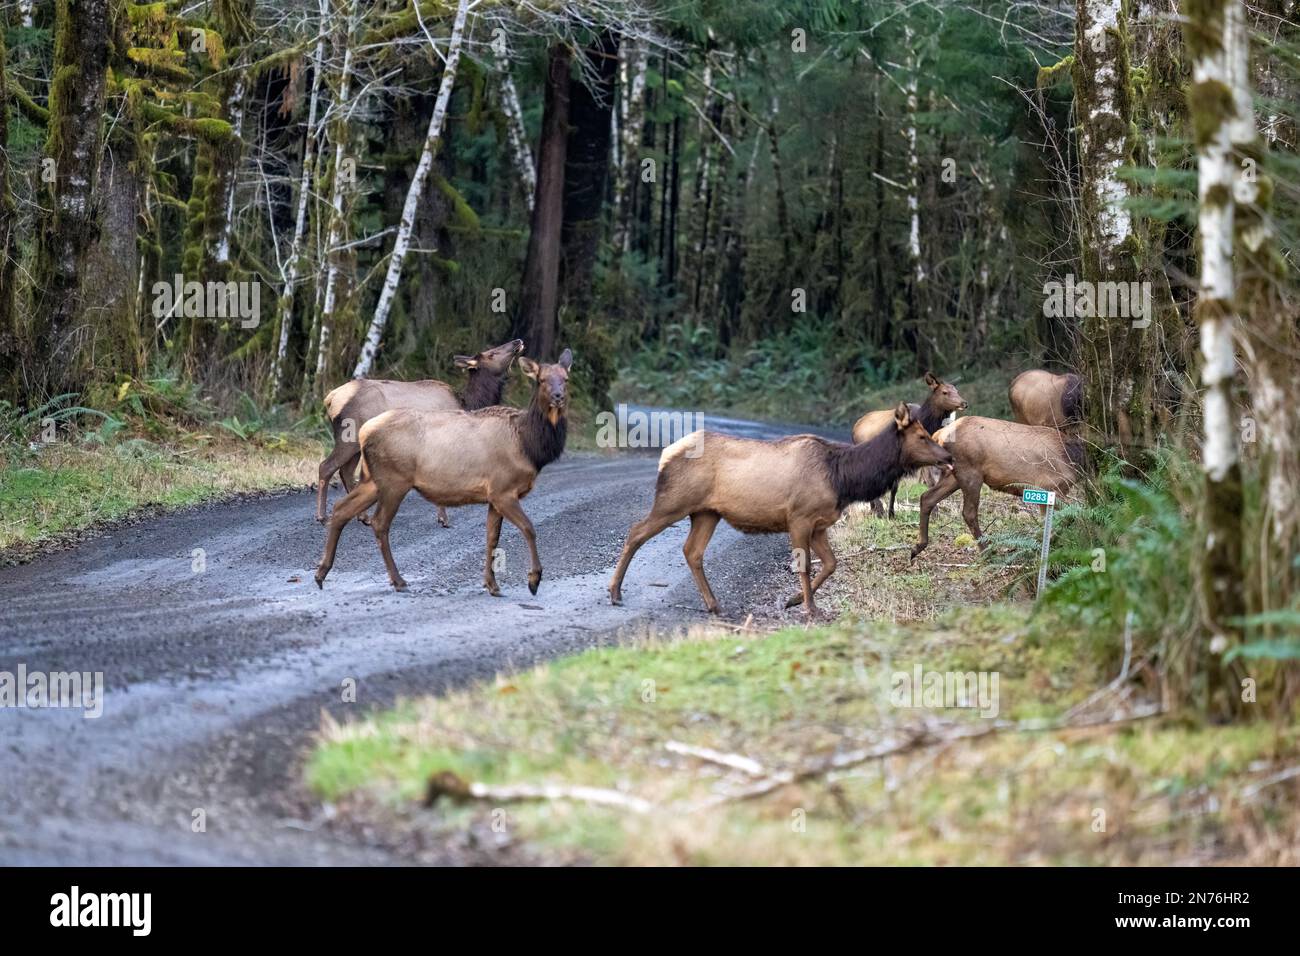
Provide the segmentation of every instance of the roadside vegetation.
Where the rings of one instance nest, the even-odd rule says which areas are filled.
[[[223,412],[193,388],[165,375],[145,380],[125,379],[110,389],[87,394],[84,404],[74,404],[74,395],[61,396],[24,413],[0,401],[0,564],[23,559],[51,540],[74,540],[87,531],[156,508],[182,507],[238,493],[305,487],[313,479],[324,448],[324,430],[317,419],[292,420],[281,410],[263,410],[245,396],[222,402],[233,410]]]
[[[1172,515],[1114,491],[1098,505],[1068,504],[1061,509],[1050,590],[1036,606],[1032,596],[1037,557],[1025,545],[1039,533],[1041,518],[1008,497],[991,497],[985,507],[994,547],[981,557],[952,503],[936,511],[931,549],[909,566],[920,484],[908,483],[893,522],[856,507],[832,534],[841,565],[824,593],[838,620],[814,626],[763,620],[699,626],[676,640],[651,637],[596,650],[442,696],[408,701],[352,724],[326,724],[305,772],[309,786],[348,815],[392,830],[464,836],[555,862],[642,864],[1296,864],[1300,816],[1289,796],[1300,760],[1300,737],[1285,701],[1258,699],[1251,720],[1232,726],[1208,726],[1163,703],[1166,682],[1176,679],[1189,592],[1168,587],[1159,572],[1168,563]],[[969,707],[899,706],[900,676],[919,668],[925,673],[984,675],[989,693]],[[1078,556],[1094,535],[1113,551],[1108,569],[1083,582]]]

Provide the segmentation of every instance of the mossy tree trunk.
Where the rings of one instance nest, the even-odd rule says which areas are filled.
[[[87,274],[87,256],[99,236],[98,187],[110,35],[110,0],[57,0],[55,42],[45,163],[54,174],[37,230],[32,315],[36,323],[34,351],[41,359],[39,368],[32,368],[33,382],[52,392],[80,390],[89,379],[91,347],[96,335],[93,317],[86,315],[83,283]]]
[[[1239,171],[1233,157],[1232,127],[1237,108],[1237,87],[1246,85],[1246,38],[1241,0],[1200,0],[1188,8],[1184,34],[1193,65],[1193,77],[1188,96],[1198,163],[1198,229],[1200,241],[1200,287],[1195,309],[1201,340],[1204,437],[1202,455],[1205,486],[1201,596],[1208,641],[1211,703],[1219,711],[1232,709],[1237,699],[1221,661],[1223,652],[1240,637],[1238,619],[1245,610],[1241,518],[1243,499],[1237,423],[1233,401],[1235,358],[1234,187]]]
[[[17,219],[9,185],[8,134],[8,91],[6,83],[7,62],[4,32],[0,27],[0,398],[17,399],[21,391],[21,380],[19,372],[22,357],[15,301]]]
[[[1127,460],[1138,450],[1154,445],[1153,354],[1146,334],[1154,323],[1151,316],[1141,314],[1144,298],[1129,293],[1139,288],[1141,242],[1131,213],[1125,206],[1130,191],[1120,172],[1133,163],[1134,110],[1127,0],[1078,0],[1073,78],[1081,176],[1081,281],[1091,284],[1096,293],[1082,310],[1079,343],[1079,367],[1085,381],[1088,437],[1099,462],[1108,448]],[[1125,291],[1128,308],[1115,308],[1125,300],[1103,293],[1101,284]]]

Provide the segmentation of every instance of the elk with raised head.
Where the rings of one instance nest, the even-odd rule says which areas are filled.
[[[1008,395],[1015,420],[1025,425],[1059,428],[1073,427],[1081,422],[1083,391],[1081,377],[1074,373],[1057,374],[1041,369],[1025,371],[1014,378],[1009,387]]]
[[[982,549],[986,547],[979,524],[979,506],[982,487],[1017,495],[1027,487],[1063,493],[1075,484],[1083,472],[1086,459],[1081,441],[1057,429],[968,415],[937,431],[933,439],[951,454],[952,467],[936,486],[922,494],[918,541],[910,553],[913,560],[929,545],[928,526],[931,513],[938,503],[960,489],[963,495],[963,516],[970,531]]]
[[[621,584],[636,550],[667,527],[689,516],[692,526],[682,550],[708,611],[718,613],[718,605],[703,571],[703,555],[720,519],[744,533],[788,533],[797,563],[801,590],[786,601],[786,608],[802,602],[809,618],[816,616],[814,594],[837,567],[826,533],[850,502],[872,500],[889,488],[904,472],[924,466],[949,464],[950,455],[938,446],[902,402],[894,412],[894,427],[859,445],[832,442],[814,435],[800,435],[772,441],[739,438],[712,432],[696,432],[665,448],[660,459],[654,502],[650,514],[631,528],[609,588],[611,602],[621,604]],[[823,564],[815,579],[809,579],[810,554],[815,554]]]
[[[567,348],[555,364],[542,364],[520,357],[520,367],[535,383],[531,402],[525,410],[496,405],[474,411],[425,411],[403,408],[383,412],[363,426],[359,435],[362,460],[362,480],[335,506],[328,522],[325,550],[314,577],[319,588],[332,567],[340,534],[350,520],[378,501],[371,523],[393,587],[400,591],[406,588],[389,548],[389,527],[403,500],[412,487],[436,506],[488,504],[485,588],[494,596],[500,595],[492,564],[504,518],[521,530],[530,550],[529,590],[536,595],[542,572],[534,530],[520,503],[533,487],[540,470],[563,454],[567,430],[567,382],[573,356]]]
[[[327,394],[323,402],[333,430],[335,445],[329,456],[320,464],[316,521],[325,523],[328,483],[336,471],[347,492],[355,486],[355,472],[360,454],[358,439],[360,430],[369,420],[392,408],[408,408],[429,411],[473,410],[500,404],[510,366],[525,347],[523,340],[516,339],[472,356],[455,355],[455,366],[468,372],[467,383],[458,391],[438,379],[407,382],[389,380],[359,379],[348,382]],[[440,506],[437,519],[442,527],[449,527],[446,509]]]
[[[969,405],[959,393],[955,385],[941,381],[931,372],[927,370],[924,381],[931,391],[923,403],[909,405],[910,414],[919,421],[929,433],[935,432],[950,413],[967,409]],[[891,427],[894,412],[892,408],[865,413],[853,426],[852,435],[854,443],[863,443]],[[899,482],[895,481],[890,490],[888,513],[890,519],[895,518],[895,502]],[[879,518],[884,512],[880,498],[870,501],[873,514]]]

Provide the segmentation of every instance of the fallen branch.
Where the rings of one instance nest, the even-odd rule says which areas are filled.
[[[753,759],[737,754],[731,754],[670,740],[665,745],[665,749],[672,753],[691,757],[741,771],[752,776],[762,776],[766,772],[764,767]]]
[[[438,797],[445,796],[461,801],[469,799],[498,802],[545,801],[565,800],[626,810],[640,814],[649,813],[655,805],[644,799],[613,790],[584,786],[569,786],[554,784],[541,784],[491,785],[479,782],[467,783],[451,771],[443,771],[430,776],[426,789],[426,805],[431,805]]]

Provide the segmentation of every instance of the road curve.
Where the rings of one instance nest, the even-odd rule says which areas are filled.
[[[432,506],[411,495],[392,527],[392,548],[410,589],[401,595],[390,589],[372,533],[356,523],[346,530],[324,591],[316,589],[311,573],[323,545],[323,530],[314,520],[314,493],[307,490],[203,506],[115,530],[75,547],[0,571],[0,673],[103,672],[105,687],[102,717],[86,720],[81,710],[0,707],[0,864],[79,865],[408,863],[407,851],[318,824],[321,809],[300,784],[302,757],[325,711],[343,721],[412,694],[429,693],[649,630],[667,632],[707,618],[680,552],[686,521],[643,547],[627,576],[624,607],[610,607],[605,589],[627,528],[648,511],[654,487],[655,455],[625,453],[569,454],[543,471],[525,506],[536,528],[546,576],[536,597],[527,592],[527,548],[512,525],[503,530],[502,598],[483,592],[484,508],[453,509],[451,530],[437,527]],[[747,537],[721,526],[706,556],[706,568],[728,618],[773,614],[790,585],[784,536]],[[707,427],[760,438],[808,430],[712,419]],[[346,680],[355,681],[356,702],[342,702]],[[202,833],[191,826],[199,809],[206,824]]]

